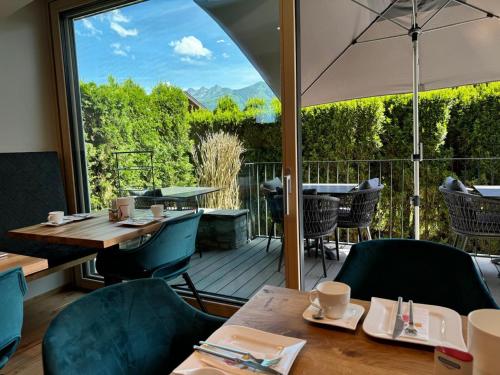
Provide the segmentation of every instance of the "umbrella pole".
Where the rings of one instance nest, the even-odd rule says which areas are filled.
[[[412,199],[414,210],[414,237],[416,240],[420,239],[420,189],[419,172],[420,162],[422,157],[420,148],[419,131],[419,106],[418,102],[419,94],[419,85],[420,81],[419,76],[419,41],[420,29],[417,23],[417,0],[412,0],[413,9],[412,16],[412,28],[409,33],[412,39],[413,55],[413,157],[412,155],[414,173],[413,177],[414,187],[414,195]]]

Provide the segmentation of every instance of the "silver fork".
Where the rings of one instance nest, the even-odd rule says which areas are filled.
[[[412,336],[417,336],[418,332],[414,325],[413,308],[413,301],[411,300],[409,300],[409,324],[407,328],[406,326],[405,333]]]
[[[234,348],[217,344],[212,343],[204,341],[200,341],[199,344],[204,345],[210,346],[216,348],[242,355],[243,360],[251,360],[265,367],[273,366],[280,362],[281,358],[282,357],[278,357],[270,359],[264,359],[258,358],[254,356],[249,352],[247,352]]]

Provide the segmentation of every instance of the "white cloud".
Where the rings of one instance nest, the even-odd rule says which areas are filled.
[[[113,43],[110,45],[112,49],[112,53],[119,56],[128,56],[128,53],[131,51],[131,47],[127,45],[123,45],[120,43]],[[132,58],[135,59],[135,57],[133,54]]]
[[[116,9],[112,11],[110,17],[111,21],[119,23],[126,23],[130,22],[130,18],[126,17],[119,9]]]
[[[113,22],[110,22],[110,28],[116,32],[119,36],[124,37],[133,36],[137,36],[139,31],[135,28],[129,29],[124,28],[123,26],[116,22],[111,21]]]
[[[224,52],[222,53],[222,57],[226,59],[230,57],[230,55],[228,53]]]
[[[173,48],[175,53],[182,56],[192,57],[197,58],[201,58],[203,57],[209,59],[212,57],[212,53],[210,50],[203,46],[203,44],[200,40],[193,36],[187,36],[179,40],[173,41],[168,44]]]
[[[226,42],[225,39],[220,39],[215,42],[219,44],[221,43],[225,43]]]
[[[82,24],[86,32],[82,33],[78,33],[81,35],[86,36],[94,36],[102,34],[102,31],[95,27],[93,23],[88,19],[84,18],[86,19],[82,19]]]

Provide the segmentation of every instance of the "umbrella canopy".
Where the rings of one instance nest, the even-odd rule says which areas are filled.
[[[411,27],[412,0],[315,0],[300,2],[301,81],[302,105],[307,106],[357,98],[391,94],[412,92],[412,49],[408,31]],[[419,0],[417,21],[422,30],[420,37],[420,90],[428,90],[500,80],[500,20],[500,0]],[[275,0],[195,0],[227,33],[245,54],[278,97],[280,93],[280,75],[279,2]]]
[[[410,92],[414,92],[414,145],[415,221],[415,237],[418,238],[419,163],[421,156],[419,150],[418,121],[418,91],[435,89],[500,80],[500,18],[500,0],[308,0],[300,2],[301,105],[307,106],[357,98]],[[280,91],[279,1],[274,0],[194,0],[218,22],[245,54],[278,96]]]

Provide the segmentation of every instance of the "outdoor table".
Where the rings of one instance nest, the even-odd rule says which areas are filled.
[[[495,198],[500,199],[500,185],[473,185],[474,189],[479,192],[480,195],[487,198]]]
[[[421,345],[415,345],[387,340],[375,339],[365,334],[362,328],[363,321],[369,309],[370,302],[352,299],[351,302],[364,306],[365,312],[355,331],[319,325],[307,322],[302,317],[303,312],[310,305],[308,293],[299,291],[271,286],[265,286],[224,324],[229,325],[241,325],[277,334],[308,340],[296,359],[290,372],[291,375],[343,374],[372,374],[376,375],[405,374],[433,374],[433,348]],[[465,335],[467,327],[466,317],[462,317],[462,327]]]
[[[147,196],[143,195],[138,197],[139,199],[149,201],[153,204],[160,204],[165,201],[176,201],[178,210],[182,208],[182,203],[188,201],[195,201],[195,209],[198,210],[199,204],[199,198],[204,195],[211,193],[216,192],[220,190],[220,188],[212,187],[180,187],[175,186],[171,187],[160,188],[155,191],[159,191],[161,195],[157,196]]]
[[[40,271],[44,270],[48,268],[48,263],[47,259],[39,258],[16,254],[8,253],[0,253],[0,273],[16,267],[21,267],[23,272],[24,276],[28,276]]]
[[[359,184],[341,183],[303,183],[303,189],[315,189],[318,194],[323,194],[334,195],[345,194],[351,192],[353,188],[357,187]]]
[[[108,211],[101,211],[94,214],[95,217],[59,226],[46,226],[39,224],[9,231],[8,233],[11,237],[29,240],[34,240],[57,244],[70,245],[91,248],[104,249],[119,245],[120,243],[135,239],[145,235],[150,234],[158,230],[164,222],[183,216],[191,214],[194,211],[168,211],[166,218],[140,227],[125,226],[121,225],[116,222],[109,222]],[[136,210],[138,217],[145,213],[149,210]]]

